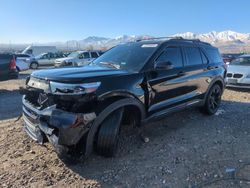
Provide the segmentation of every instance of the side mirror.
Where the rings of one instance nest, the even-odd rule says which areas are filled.
[[[173,69],[173,64],[171,62],[167,61],[168,62],[164,61],[158,61],[160,62],[156,62],[155,67],[155,69],[160,70],[168,70]]]

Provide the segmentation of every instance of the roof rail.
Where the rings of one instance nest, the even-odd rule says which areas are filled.
[[[190,42],[197,43],[202,43],[207,45],[211,45],[210,43],[204,42],[199,39],[186,39],[180,36],[176,36],[172,37],[159,37],[153,38],[139,39],[135,41],[138,42],[146,40],[154,40],[161,39],[174,40],[178,40]]]
[[[141,39],[137,39],[136,42],[138,42],[146,40],[152,40],[165,39],[183,39],[183,38],[178,36],[176,37],[156,37]]]

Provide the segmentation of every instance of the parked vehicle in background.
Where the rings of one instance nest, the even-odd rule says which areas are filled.
[[[98,57],[102,54],[104,54],[100,51],[75,51],[77,52],[73,52],[66,57],[64,58],[56,59],[55,63],[55,67],[73,66],[83,66],[87,65]]]
[[[32,69],[36,69],[40,66],[54,66],[55,64],[55,60],[58,58],[62,58],[66,56],[62,53],[44,53],[42,54],[41,54],[35,57],[33,61],[31,62],[30,66]]]
[[[22,71],[27,70],[29,69],[29,65],[24,61],[20,59],[16,59],[16,67],[18,72]]]
[[[87,66],[79,68],[68,68],[34,71],[27,80],[26,88],[20,88],[23,95],[23,109],[24,129],[31,138],[41,143],[48,141],[52,143],[60,157],[66,158],[72,154],[84,154],[87,158],[94,148],[100,154],[106,156],[113,156],[116,151],[121,125],[139,126],[165,116],[170,113],[193,106],[197,106],[206,114],[211,115],[215,114],[220,106],[226,72],[226,68],[217,48],[201,41],[176,38],[165,40],[156,38],[128,43],[119,45],[106,52]]]
[[[0,53],[0,81],[2,81],[10,79],[14,79],[18,78],[18,72],[16,68],[16,60],[14,55],[12,54],[8,54]]]
[[[223,61],[223,62],[227,64],[231,63],[231,61],[235,58],[233,56],[229,55],[222,55]]]
[[[246,88],[250,88],[250,54],[246,54],[239,57],[231,62],[228,67],[227,80],[227,86],[231,87]]]
[[[33,56],[37,56],[43,53],[55,53],[59,51],[57,50],[56,46],[36,46],[30,45],[32,46],[28,46],[25,50],[23,50],[22,54],[27,54]]]
[[[33,57],[27,54],[15,54],[16,58],[17,70],[20,71],[26,70],[30,68],[30,64],[34,59]]]

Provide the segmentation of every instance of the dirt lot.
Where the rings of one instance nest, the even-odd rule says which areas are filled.
[[[221,108],[217,114],[211,117],[202,115],[197,109],[188,110],[174,114],[161,121],[148,125],[146,131],[150,139],[149,143],[143,143],[137,134],[130,129],[123,130],[123,140],[118,155],[114,158],[104,158],[94,154],[87,160],[74,165],[67,166],[60,161],[49,144],[42,146],[37,144],[27,137],[22,128],[22,120],[15,121],[21,113],[21,96],[18,92],[18,88],[24,83],[24,79],[0,82],[0,187],[42,187],[46,186],[61,187],[173,187],[250,187],[250,181],[246,182],[246,178],[250,180],[250,91],[234,90],[225,90]],[[235,174],[225,173],[236,168],[236,179],[227,179]]]

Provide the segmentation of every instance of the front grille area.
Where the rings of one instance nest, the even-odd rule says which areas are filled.
[[[243,76],[243,74],[234,74],[233,77],[236,78],[242,78]]]

